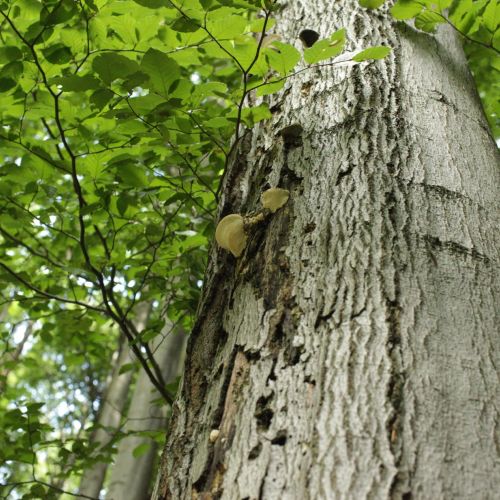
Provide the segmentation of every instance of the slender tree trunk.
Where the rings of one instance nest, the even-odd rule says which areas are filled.
[[[314,29],[323,36],[346,26],[351,50],[384,43],[395,49],[387,59],[371,64],[307,71],[289,80],[283,92],[270,100],[273,117],[244,138],[226,181],[219,216],[233,212],[246,213],[259,208],[259,194],[270,185],[290,190],[288,205],[250,233],[245,253],[238,260],[218,248],[211,253],[198,320],[189,340],[182,391],[176,403],[161,466],[161,479],[153,498],[170,499],[410,499],[494,499],[500,490],[499,431],[499,250],[499,155],[488,130],[458,39],[444,27],[437,38],[393,22],[388,14],[360,9],[357,1],[299,0],[287,3],[278,15],[277,28],[286,41],[294,39],[302,29]]]
[[[127,401],[127,397],[133,374],[132,369],[120,374],[120,370],[125,364],[133,362],[132,352],[126,342],[121,347],[117,357],[113,362],[114,366],[98,415],[97,428],[91,439],[93,444],[98,444],[100,448],[109,444],[120,424]],[[108,464],[104,462],[98,462],[85,471],[80,482],[79,494],[97,498],[102,488]],[[136,326],[139,332],[145,327],[150,309],[150,304],[142,304],[137,309]]]
[[[91,442],[95,444],[99,444],[99,448],[109,443],[113,436],[115,431],[111,431],[118,429],[127,400],[127,396],[132,377],[133,371],[128,371],[121,374],[119,372],[121,367],[128,363],[132,362],[131,353],[128,345],[124,345],[121,350],[115,362],[115,365],[110,382],[100,408],[97,423],[98,427],[92,436]],[[97,462],[90,468],[85,471],[81,479],[79,490],[80,494],[96,498],[99,498],[99,494],[102,488],[108,464],[105,462]]]
[[[150,490],[153,473],[153,468],[156,464],[158,452],[156,441],[144,435],[133,434],[120,441],[115,462],[111,467],[109,483],[106,496],[106,500],[145,500]],[[154,431],[166,428],[167,408],[153,403],[161,397],[154,388],[145,372],[141,371],[135,386],[131,403],[127,415],[127,420],[122,430],[126,432]],[[154,349],[154,356],[162,370],[163,379],[168,383],[172,382],[180,373],[183,361],[184,346],[186,337],[185,333],[179,329],[175,329],[170,333],[166,333],[166,338],[160,337]],[[149,444],[147,452],[142,454],[138,457],[133,457],[134,450]]]

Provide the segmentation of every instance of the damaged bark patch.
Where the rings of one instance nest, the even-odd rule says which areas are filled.
[[[218,427],[219,433],[218,437],[208,455],[203,473],[196,481],[193,486],[193,498],[219,498],[222,493],[223,476],[226,469],[224,462],[225,452],[230,448],[235,432],[235,424],[237,413],[239,406],[239,399],[242,393],[242,387],[246,382],[250,365],[248,359],[242,351],[236,351],[232,365],[227,372],[229,382],[226,389],[220,392],[226,396],[223,405],[223,411],[219,410],[215,414],[221,415]]]
[[[273,217],[267,227],[259,227],[259,233],[250,241],[247,255],[248,261],[245,271],[245,278],[249,281],[258,296],[263,297],[265,309],[274,309],[279,301],[278,297],[286,283],[289,283],[290,279],[287,259],[283,252],[288,240],[288,235],[290,224],[289,206],[286,206]]]

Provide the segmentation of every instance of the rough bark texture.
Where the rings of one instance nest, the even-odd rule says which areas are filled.
[[[153,469],[158,456],[158,450],[156,442],[147,436],[136,434],[132,434],[119,442],[115,463],[111,466],[109,482],[106,496],[106,500],[146,500],[150,491],[151,479],[155,471]],[[162,397],[153,387],[149,378],[142,369],[135,384],[133,395],[127,414],[127,420],[122,430],[126,432],[154,431],[166,428],[166,408],[153,403]],[[171,325],[164,333],[166,337],[161,336],[157,339],[157,345],[153,346],[155,359],[162,370],[163,379],[170,384],[179,374],[183,361],[183,356],[186,336],[184,332],[179,329],[172,331]],[[147,452],[135,458],[132,452],[141,445],[149,445]]]
[[[270,101],[274,117],[245,136],[228,176],[219,215],[258,210],[260,193],[269,185],[290,189],[291,201],[268,221],[253,230],[245,254],[238,260],[215,247],[211,254],[198,321],[190,337],[182,392],[176,404],[162,464],[162,477],[153,498],[294,499],[494,499],[500,490],[499,441],[499,280],[499,156],[489,132],[459,43],[444,27],[437,38],[394,23],[388,14],[360,9],[357,1],[297,0],[286,4],[276,23],[285,39],[293,40],[302,29],[314,29],[323,36],[346,26],[351,50],[382,43],[395,48],[387,59],[372,64],[307,71],[289,80],[284,91]],[[221,431],[214,444],[208,439],[213,428]]]

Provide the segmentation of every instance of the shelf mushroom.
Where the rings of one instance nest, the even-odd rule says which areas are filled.
[[[264,208],[269,209],[273,213],[286,204],[289,198],[289,191],[281,188],[270,188],[262,193],[261,198],[261,202]]]
[[[231,214],[224,217],[217,226],[215,236],[219,246],[231,252],[236,257],[240,257],[246,245],[247,240],[244,228],[244,222],[243,217],[239,214]]]

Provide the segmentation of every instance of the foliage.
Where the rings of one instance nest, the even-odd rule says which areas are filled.
[[[315,63],[338,64],[329,60],[343,51],[346,33],[341,30],[304,53],[305,62],[296,47],[267,32],[273,28],[273,1],[241,0],[43,0],[0,0],[0,90],[1,96],[0,167],[0,263],[2,326],[0,341],[3,352],[0,381],[4,390],[0,403],[3,433],[0,444],[7,495],[13,492],[26,498],[49,498],[75,486],[78,474],[94,459],[108,460],[116,440],[97,457],[89,439],[109,370],[109,362],[122,337],[127,339],[138,361],[168,404],[174,398],[151,354],[151,343],[167,319],[189,330],[197,302],[221,179],[241,136],[242,129],[271,116],[265,102],[247,108],[246,100],[251,90],[262,96],[279,90],[287,78]],[[150,303],[153,311],[144,330],[139,332],[134,320],[138,303]]]

